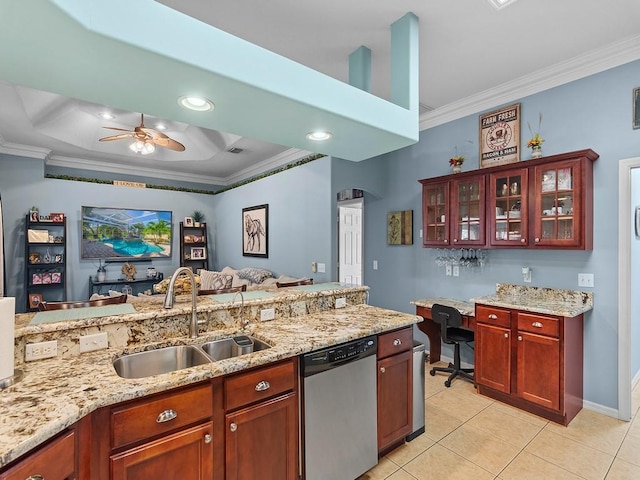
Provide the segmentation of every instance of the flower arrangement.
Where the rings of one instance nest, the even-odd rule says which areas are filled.
[[[532,137],[527,144],[527,148],[540,147],[545,140],[540,136],[539,132],[542,119],[542,115],[540,112],[539,117],[539,122],[538,131],[534,133],[532,129],[529,122],[527,122],[528,127]]]
[[[452,166],[460,166],[464,163],[465,159],[465,156],[461,155],[456,155],[449,160],[449,165]]]

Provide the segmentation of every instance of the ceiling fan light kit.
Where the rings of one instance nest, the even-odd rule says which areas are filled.
[[[155,147],[158,146],[176,151],[185,151],[185,146],[161,132],[151,128],[145,127],[144,122],[144,114],[141,114],[141,122],[139,126],[135,127],[133,131],[117,127],[102,127],[105,128],[125,132],[120,134],[107,137],[100,138],[99,142],[133,138],[134,141],[129,147],[133,152],[145,155],[151,154],[155,151]]]
[[[129,147],[133,152],[145,155],[153,153],[155,150],[155,145],[149,141],[135,140]]]

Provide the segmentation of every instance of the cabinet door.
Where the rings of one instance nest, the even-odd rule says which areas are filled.
[[[213,425],[211,421],[203,425],[180,431],[174,434],[123,452],[119,454],[111,456],[111,480],[117,480],[176,479],[187,480],[201,480],[213,478]]]
[[[226,480],[298,480],[298,421],[297,398],[296,393],[291,393],[226,415],[225,424],[225,446]]]
[[[518,331],[517,347],[517,395],[526,400],[554,410],[560,410],[560,340],[555,338],[526,332]]]
[[[441,182],[437,183],[423,184],[423,246],[448,246],[450,243],[448,218],[449,200],[449,182]]]
[[[63,480],[75,478],[75,436],[74,432],[69,432],[55,440],[40,448],[34,453],[28,456],[11,468],[0,475],[0,479],[5,480],[18,480],[42,478],[48,480]]]
[[[528,191],[528,169],[519,169],[490,174],[490,210],[488,214],[490,219],[490,245],[495,246],[526,246],[528,242]]]
[[[508,394],[511,393],[511,340],[510,329],[500,326],[481,323],[477,323],[475,334],[475,379],[477,384],[486,386]]]
[[[533,211],[534,218],[533,229],[534,245],[539,246],[566,247],[584,247],[584,238],[585,234],[582,207],[582,168],[579,160],[574,160],[538,166],[535,169],[535,203]]]
[[[484,246],[486,242],[485,233],[485,176],[476,176],[452,181],[451,216],[451,224],[452,230],[451,235],[453,246]]]
[[[412,429],[412,371],[413,367],[412,356],[412,351],[407,351],[378,361],[377,384],[378,416],[378,447],[379,451],[408,435]]]

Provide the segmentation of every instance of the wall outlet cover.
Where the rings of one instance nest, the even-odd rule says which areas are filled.
[[[25,351],[25,361],[31,361],[38,360],[55,357],[57,356],[57,340],[50,341],[26,344]]]
[[[346,297],[339,297],[341,298],[336,298],[335,304],[335,308],[342,308],[346,307]]]
[[[268,308],[266,309],[261,309],[260,314],[261,321],[265,321],[272,320],[275,318],[275,309],[273,308]]]
[[[79,339],[79,345],[80,353],[83,353],[108,348],[108,337],[106,332],[102,332],[94,334],[82,336]]]

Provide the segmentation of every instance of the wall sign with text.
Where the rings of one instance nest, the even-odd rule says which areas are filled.
[[[484,168],[516,162],[520,160],[520,103],[481,115],[479,124],[480,128],[480,167]]]

